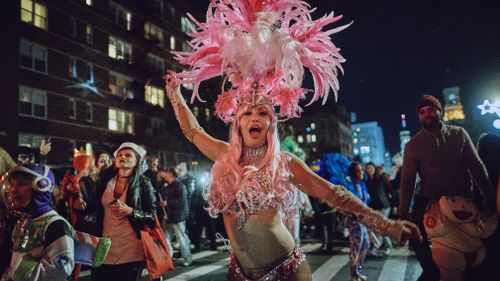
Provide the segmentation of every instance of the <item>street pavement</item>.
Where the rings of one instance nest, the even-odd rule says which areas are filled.
[[[394,248],[388,256],[382,257],[368,257],[363,267],[363,274],[367,276],[369,281],[416,281],[421,272],[421,269],[413,252],[409,250],[407,245],[399,248]],[[182,259],[176,259],[174,262],[175,266],[174,270],[164,275],[164,280],[179,281],[185,280],[204,281],[218,281],[227,280],[227,273],[229,261],[229,253],[222,246],[216,251],[203,251],[193,254],[194,260],[191,266],[185,267],[181,266]],[[317,240],[303,241],[302,248],[306,254],[313,273],[313,281],[346,281],[350,280],[348,263],[349,253],[348,243],[340,243],[334,249],[333,255],[324,253],[320,250],[321,244]],[[81,281],[89,280],[88,271],[83,271],[80,276]],[[144,270],[142,280],[149,280],[146,269]]]

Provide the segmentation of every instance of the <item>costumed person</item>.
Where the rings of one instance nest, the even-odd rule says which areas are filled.
[[[110,166],[112,161],[111,156],[108,152],[103,151],[99,153],[97,159],[96,157],[96,161],[95,165],[99,171],[102,171],[106,169]]]
[[[365,225],[361,224],[355,216],[351,215],[346,215],[346,225],[349,230],[350,236],[349,234],[350,253],[349,260],[351,277],[351,281],[367,280],[366,276],[362,274],[362,265],[370,248],[370,243],[368,231]],[[350,183],[346,188],[361,200],[364,204],[368,205],[371,199],[366,186],[363,180],[364,173],[361,164],[357,162],[352,162],[348,170],[348,179]]]
[[[12,233],[13,251],[10,266],[3,275],[2,280],[67,280],[74,268],[74,244],[70,224],[55,211],[51,208],[51,195],[54,185],[54,175],[48,167],[36,164],[29,163],[13,168],[8,175],[9,191],[14,208],[23,212],[26,215],[18,220]]]
[[[149,179],[143,175],[142,162],[145,158],[146,150],[137,144],[130,142],[125,142],[114,152],[115,165],[100,173],[96,185],[97,233],[111,239],[111,247],[102,267],[92,269],[91,279],[96,281],[113,279],[134,281],[140,278],[145,257],[140,232],[146,226],[155,228],[156,199],[153,188]]]
[[[192,31],[193,39],[190,44],[194,52],[179,52],[174,54],[180,63],[189,66],[191,70],[178,74],[169,71],[165,78],[167,95],[183,133],[202,153],[215,162],[212,171],[213,178],[207,196],[211,216],[222,214],[232,250],[228,276],[229,280],[311,280],[311,270],[303,252],[296,244],[282,220],[291,220],[296,213],[293,207],[297,188],[309,195],[324,200],[337,208],[358,216],[359,221],[371,229],[399,240],[419,237],[419,232],[415,225],[409,222],[388,220],[368,207],[343,187],[335,186],[313,173],[304,162],[292,154],[280,151],[277,128],[278,119],[297,118],[302,110],[298,102],[308,92],[301,87],[305,65],[310,69],[316,83],[311,103],[319,99],[326,99],[331,88],[336,92],[338,88],[336,73],[344,60],[328,36],[347,26],[324,32],[323,27],[341,18],[329,14],[316,21],[311,20],[309,6],[303,1],[214,1],[210,4],[206,23],[196,22],[197,29]],[[194,83],[193,98],[199,97],[198,92],[199,85],[202,81],[223,74],[232,86],[219,96],[216,105],[216,115],[231,125],[229,143],[213,138],[203,130],[186,104],[180,92],[180,83]],[[274,112],[275,106],[280,108],[278,112]]]
[[[481,240],[490,236],[494,231],[497,225],[497,220],[496,216],[491,216],[487,217],[479,213],[472,200],[459,196],[441,196],[440,199],[429,204],[428,209],[424,215],[424,224],[427,234],[431,237],[432,249],[432,257],[440,271],[442,281],[461,281],[465,280],[465,269],[476,265],[482,262],[485,257],[485,249]]]
[[[15,162],[7,152],[0,146],[0,253],[3,253],[0,257],[0,276],[2,276],[4,271],[8,266],[10,262],[12,245],[11,240],[11,235],[14,224],[14,218],[9,214],[7,198],[8,187],[7,184],[7,171],[16,166]]]

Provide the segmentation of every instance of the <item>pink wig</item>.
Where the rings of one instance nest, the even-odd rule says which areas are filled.
[[[240,132],[240,118],[247,109],[253,105],[244,102],[239,105],[236,113],[236,117],[230,128],[230,142],[228,151],[221,159],[216,161],[212,169],[212,176],[215,180],[211,182],[206,198],[209,204],[209,211],[211,215],[215,217],[218,213],[229,214],[237,214],[245,210],[235,210],[231,208],[235,202],[237,193],[241,188],[243,180],[250,175],[244,174],[244,167],[240,166],[240,161],[242,153],[243,143],[242,136]],[[264,104],[267,112],[271,119],[271,125],[268,130],[267,135],[267,152],[258,167],[251,167],[264,171],[271,187],[271,193],[262,193],[264,198],[260,198],[259,203],[272,199],[273,204],[278,205],[280,210],[284,213],[286,219],[290,219],[295,214],[293,205],[295,201],[296,188],[290,181],[291,175],[287,164],[288,158],[280,152],[280,143],[277,132],[277,117],[272,106],[264,96],[258,95],[255,102],[256,105]]]

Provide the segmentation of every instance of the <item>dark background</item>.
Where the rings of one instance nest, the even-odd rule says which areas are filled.
[[[354,21],[351,27],[333,36],[333,40],[347,60],[344,64],[345,74],[340,77],[341,88],[338,102],[357,114],[357,122],[378,121],[384,130],[386,145],[392,152],[399,151],[400,114],[406,113],[409,128],[413,135],[420,127],[415,112],[415,104],[421,94],[431,94],[443,101],[442,91],[444,87],[459,86],[462,101],[467,119],[464,125],[475,139],[482,132],[493,129],[491,124],[493,119],[491,114],[482,118],[476,106],[486,99],[495,100],[500,98],[500,3],[493,1],[468,0],[460,1],[387,1],[361,0],[329,1],[310,0],[310,5],[319,9],[312,14],[315,19],[330,11],[345,16],[342,20],[332,25],[334,27]],[[189,0],[204,11],[208,5],[209,0]],[[312,87],[312,83],[306,79],[305,86]]]

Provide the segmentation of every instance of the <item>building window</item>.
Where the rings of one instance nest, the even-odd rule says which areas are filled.
[[[26,40],[22,39],[20,41],[20,66],[26,68],[33,70],[38,72],[47,73],[47,49],[39,45],[38,45]]]
[[[150,120],[150,124],[151,134],[154,136],[160,136],[164,134],[165,130],[165,121],[159,118],[151,118]]]
[[[68,102],[69,109],[68,107],[69,111],[68,118],[71,119],[75,120],[76,118],[77,113],[76,104],[76,100],[73,98],[69,98],[69,104]]]
[[[190,45],[186,42],[182,42],[182,50],[185,51],[191,51],[192,49]]]
[[[94,122],[93,121],[93,107],[92,103],[88,102],[86,104],[86,121],[90,123]]]
[[[126,43],[123,41],[109,35],[108,55],[113,58],[120,60],[124,60],[130,63],[131,62],[132,54],[132,49],[130,44]]]
[[[315,123],[311,123],[310,126],[311,129],[314,130],[315,130],[316,126]]]
[[[299,143],[303,143],[304,141],[304,139],[302,135],[299,135],[297,138],[297,142]]]
[[[92,45],[93,43],[93,30],[91,25],[87,24],[86,27],[86,41],[87,43]]]
[[[189,33],[191,31],[190,24],[189,20],[186,17],[182,16],[181,19],[181,30],[185,33]]]
[[[165,71],[165,65],[164,60],[157,56],[150,54],[148,54],[146,58],[146,64],[148,67],[150,71],[163,74]]]
[[[158,105],[163,108],[164,106],[164,93],[163,89],[147,85],[146,84],[145,89],[145,101],[150,104],[154,105]]]
[[[158,40],[161,46],[163,46],[163,32],[161,28],[151,23],[147,22],[146,22],[144,26],[145,38],[153,40]]]
[[[24,86],[19,86],[19,115],[35,117],[42,118],[46,118],[47,107],[46,98],[46,92],[28,87]]]
[[[21,12],[20,16],[22,21],[40,28],[47,30],[47,10],[46,6],[38,2],[30,0],[21,0]]]
[[[125,76],[115,73],[110,72],[109,77],[109,87],[111,94],[119,96],[125,98],[129,98],[133,96],[132,90],[131,87],[131,79]]]
[[[311,140],[314,144],[317,140],[317,138],[315,134],[312,134],[311,136]]]
[[[87,81],[94,82],[94,65],[91,63],[87,63]]]
[[[209,108],[205,108],[205,120],[206,122],[210,122],[212,117],[211,113]]]
[[[86,5],[91,6],[93,5],[93,1],[91,0],[85,0]]]
[[[68,76],[75,78],[77,78],[77,59],[74,57],[69,57],[68,64]]]
[[[134,114],[116,109],[109,108],[108,113],[108,127],[110,130],[125,133],[133,134],[133,130],[134,126],[133,121],[133,115]]]
[[[26,146],[30,147],[37,148],[40,146],[41,142],[41,140],[45,137],[41,135],[30,134],[26,133],[19,133],[18,144],[20,146]]]
[[[110,2],[110,8],[112,13],[114,17],[114,22],[121,27],[129,31],[131,30],[131,22],[132,14],[127,10],[113,2]]]
[[[312,136],[309,134],[307,134],[306,137],[306,143],[311,143],[312,141]]]
[[[75,18],[71,17],[70,20],[70,28],[71,36],[74,38],[78,37],[77,36],[77,22]]]
[[[174,36],[172,36],[174,35],[170,36],[170,48],[171,50],[175,50],[176,46],[176,40]]]

